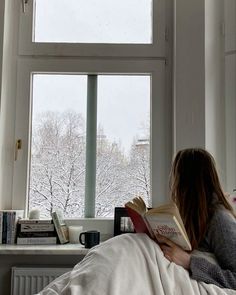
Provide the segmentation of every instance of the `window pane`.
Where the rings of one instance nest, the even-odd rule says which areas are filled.
[[[56,209],[62,211],[65,217],[82,217],[84,213],[85,164],[85,146],[86,136],[85,132],[86,112],[87,80],[87,76],[83,75],[64,75],[42,74],[33,74],[33,81],[32,133],[31,146],[31,155],[29,187],[29,209],[36,208],[40,208],[42,216],[49,217],[51,212]]]
[[[96,187],[96,216],[113,216],[115,206],[123,206],[125,202],[138,195],[142,196],[150,206],[150,106],[150,76],[117,76],[119,75],[108,76],[102,75],[98,77],[98,111],[97,146],[97,164]]]
[[[34,42],[85,43],[114,43],[147,44],[152,43],[152,0],[73,0],[35,0],[35,17]]]

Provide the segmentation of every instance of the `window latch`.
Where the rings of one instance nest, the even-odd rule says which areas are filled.
[[[22,0],[22,10],[24,14],[26,11],[26,5],[28,4],[29,0]]]
[[[18,160],[20,155],[18,154],[22,154],[22,141],[21,139],[17,139],[16,141],[15,148],[15,161],[16,161]]]

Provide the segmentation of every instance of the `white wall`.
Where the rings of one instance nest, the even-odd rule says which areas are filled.
[[[224,1],[220,0],[205,0],[195,1],[175,0],[175,24],[174,83],[174,151],[184,148],[193,147],[205,147],[212,153],[216,161],[218,170],[224,189],[229,190],[229,187],[235,187],[236,167],[235,152],[236,148],[235,119],[236,115],[235,78],[236,73],[235,58],[232,53],[235,53],[236,35],[235,31],[236,25],[236,0],[224,0],[227,5],[226,26],[226,44],[228,55],[226,59],[228,65],[227,70],[227,77],[225,82],[224,67],[224,41],[223,28],[222,24],[224,19]],[[227,93],[225,98],[225,88]]]
[[[215,159],[217,164],[217,169],[220,175],[222,184],[225,188],[226,176],[226,155],[225,148],[226,150],[225,138],[225,114],[224,91],[224,71],[223,46],[224,42],[223,27],[223,14],[224,2],[221,0],[206,0],[205,3],[205,90],[206,112],[206,148],[211,152]]]
[[[225,25],[225,52],[233,54],[235,54],[236,46],[236,1],[234,0],[224,0],[224,5]]]
[[[225,94],[226,94],[225,98],[226,108],[226,152],[227,184],[226,182],[227,187],[227,191],[231,193],[236,187],[236,54],[226,56],[226,71],[225,75],[226,81],[225,85],[226,90]]]
[[[226,130],[226,160],[227,182],[227,190],[231,193],[236,187],[236,131],[235,133],[236,127],[236,0],[225,0],[225,7],[224,11],[225,17],[225,76],[225,96]]]
[[[1,120],[1,101],[2,83],[2,71],[3,53],[3,44],[4,26],[4,14],[5,4],[5,0],[1,0],[0,3],[0,122]],[[2,206],[1,197],[0,198],[0,207]],[[1,185],[1,179],[0,181],[0,187]],[[0,164],[1,166],[1,162],[0,160]]]
[[[4,28],[3,30],[4,26],[4,12],[5,4],[5,0],[0,0],[0,94],[1,92],[1,87],[2,83],[1,79],[2,65],[3,49],[3,36]]]
[[[183,148],[194,147],[205,147],[205,49],[204,44],[205,16],[205,0],[175,0],[175,12],[176,16],[175,23],[175,51],[174,58],[175,62],[174,69],[174,78],[175,82],[174,89],[174,150],[176,151]]]

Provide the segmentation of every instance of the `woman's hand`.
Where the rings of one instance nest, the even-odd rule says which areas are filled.
[[[169,261],[181,266],[188,270],[189,270],[190,264],[190,254],[174,243],[165,237],[160,235],[159,234],[158,239],[159,245],[164,255]]]

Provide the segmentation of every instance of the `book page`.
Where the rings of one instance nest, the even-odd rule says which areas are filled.
[[[136,197],[131,201],[126,203],[125,206],[126,208],[129,207],[136,211],[137,212],[141,215],[143,216],[147,211],[147,209],[146,205],[141,197]]]
[[[191,245],[189,241],[187,235],[186,237],[180,226],[174,217],[174,216],[166,214],[156,214],[148,215],[148,214],[145,216],[155,236],[159,234],[160,235],[162,235],[166,237],[181,247],[185,250],[191,250]]]
[[[168,214],[174,216],[177,220],[179,225],[184,233],[185,236],[187,236],[187,233],[178,209],[178,208],[175,203],[172,202],[158,207],[156,208],[150,209],[146,214],[150,215],[163,214]]]

